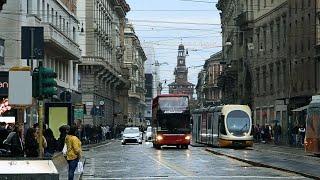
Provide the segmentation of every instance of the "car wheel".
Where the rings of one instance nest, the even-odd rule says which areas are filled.
[[[139,144],[142,144],[142,142],[139,142]]]
[[[127,143],[123,142],[122,141],[122,145],[125,145]]]

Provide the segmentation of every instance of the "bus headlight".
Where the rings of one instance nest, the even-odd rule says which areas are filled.
[[[157,135],[156,139],[158,140],[156,141],[160,141],[164,139],[163,138],[161,135]]]
[[[185,138],[186,140],[190,140],[191,138],[190,134],[189,136],[188,134]]]

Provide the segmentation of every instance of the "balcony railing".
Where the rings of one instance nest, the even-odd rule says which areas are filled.
[[[236,25],[239,26],[243,26],[247,25],[251,22],[253,21],[253,12],[251,11],[246,11],[242,13],[237,16],[237,18],[235,18],[236,22]]]
[[[105,66],[106,64],[104,60],[105,59],[101,57],[91,56],[83,56],[81,61],[83,62],[80,64],[87,65],[98,65]]]
[[[44,31],[44,37],[45,43],[49,43],[55,45],[53,46],[58,48],[66,54],[66,59],[76,60],[81,58],[81,51],[78,44],[68,37],[58,29],[51,24],[49,23],[43,23]]]

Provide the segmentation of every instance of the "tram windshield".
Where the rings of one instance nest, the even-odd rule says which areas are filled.
[[[235,111],[231,111],[227,116],[226,123],[227,121],[227,128],[230,133],[236,136],[241,136],[245,134],[243,133],[249,133],[250,127],[250,119],[249,115],[245,112],[240,110],[233,110]]]

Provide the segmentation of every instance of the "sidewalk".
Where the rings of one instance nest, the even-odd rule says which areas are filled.
[[[61,153],[59,154],[57,154],[55,158],[57,159],[54,161],[58,162],[56,163],[55,164],[58,170],[59,174],[59,179],[64,180],[68,179],[68,166],[67,162]],[[83,151],[89,151],[90,149],[91,148],[98,147],[98,146],[106,144],[112,141],[113,140],[106,140],[101,142],[92,144],[87,144],[82,146]],[[75,172],[75,178],[73,178],[77,180],[81,179],[83,173],[79,173]],[[84,167],[86,164],[86,158],[84,157],[82,159]]]
[[[304,152],[303,148],[297,148],[285,146],[278,146],[270,144],[255,144],[253,149],[238,149],[238,150],[222,148],[206,148],[206,150],[215,154],[227,156],[227,157],[241,161],[257,166],[272,168],[289,172],[293,172],[307,177],[316,179],[320,179],[320,158],[309,155]]]

